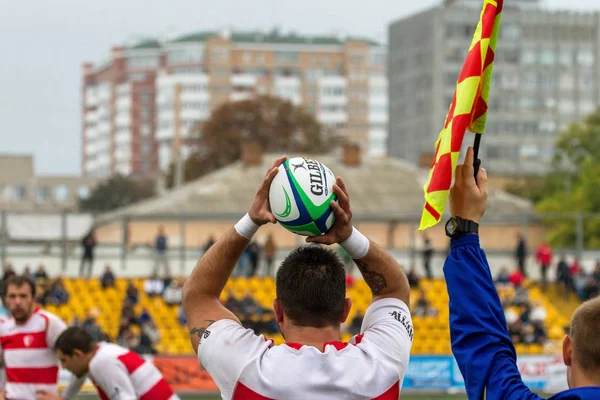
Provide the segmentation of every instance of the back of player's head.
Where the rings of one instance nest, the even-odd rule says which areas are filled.
[[[572,341],[573,351],[573,358],[581,367],[584,371],[594,373],[594,375],[600,374],[600,340],[598,340],[598,335],[600,331],[600,296],[594,299],[587,301],[578,307],[572,318],[570,330],[570,336]]]
[[[346,293],[344,265],[338,256],[332,251],[322,246],[312,245],[297,248],[288,255],[279,268],[276,275],[276,294],[286,316],[298,326],[318,327],[339,326],[345,307],[345,297]]]
[[[5,280],[3,289],[5,294],[10,286],[15,286],[19,288],[23,286],[28,286],[31,290],[32,297],[35,297],[36,291],[36,286],[34,281],[30,278],[26,276],[22,275],[13,275]]]
[[[57,338],[55,345],[55,350],[59,350],[64,354],[72,357],[76,349],[86,354],[91,352],[96,344],[92,336],[84,329],[80,327],[69,327]]]

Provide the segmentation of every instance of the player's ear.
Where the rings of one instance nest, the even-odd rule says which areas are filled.
[[[344,311],[344,312],[340,321],[340,323],[342,323],[346,322],[347,319],[352,306],[352,300],[349,298],[345,298]]]
[[[572,364],[572,341],[571,339],[567,334],[563,340],[562,350],[564,363],[569,368]]]
[[[273,307],[275,314],[276,318],[276,322],[280,324],[283,322],[284,317],[283,308],[280,302],[276,297],[273,301]]]

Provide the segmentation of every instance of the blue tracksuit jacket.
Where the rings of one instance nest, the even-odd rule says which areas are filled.
[[[450,325],[452,350],[464,379],[469,400],[537,400],[542,398],[530,391],[522,381],[516,362],[516,353],[508,333],[504,312],[499,297],[495,288],[485,253],[480,247],[478,235],[471,234],[452,240],[450,254],[444,266],[444,273],[450,300]],[[551,400],[600,400],[600,387],[584,387],[565,391],[553,396]]]

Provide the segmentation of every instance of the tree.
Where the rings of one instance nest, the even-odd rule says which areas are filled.
[[[209,119],[204,123],[193,128],[190,134],[193,138],[194,153],[185,161],[183,181],[191,181],[240,159],[242,150],[242,144],[246,141],[256,142],[265,152],[289,152],[322,153],[328,150],[328,141],[321,126],[313,116],[300,107],[295,106],[290,102],[279,98],[267,96],[259,96],[249,100],[224,103],[213,111]],[[173,164],[167,176],[167,186],[172,187],[173,183],[174,169]]]
[[[555,156],[550,173],[536,184],[526,182],[520,187],[521,192],[534,201],[536,210],[542,213],[598,213],[600,209],[600,190],[598,189],[600,181],[600,111],[587,117],[579,123],[574,123],[563,133],[557,138]],[[576,243],[576,233],[577,225],[574,218],[564,217],[549,217],[544,220],[552,229],[548,239],[551,244],[561,247],[574,247]],[[586,247],[598,248],[600,244],[600,218],[586,218],[583,225],[585,243]],[[513,188],[513,192],[518,192],[519,188]]]
[[[79,200],[79,206],[80,210],[86,212],[105,212],[129,205],[148,198],[154,196],[154,184],[150,181],[145,181],[137,180],[118,174],[99,183],[93,190],[88,198]]]

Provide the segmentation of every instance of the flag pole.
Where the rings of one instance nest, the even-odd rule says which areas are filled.
[[[473,164],[474,170],[474,176],[476,181],[477,181],[477,177],[481,163],[481,161],[479,158],[479,151],[481,140],[482,134],[477,133],[475,136],[473,149],[474,151],[474,160]]]

